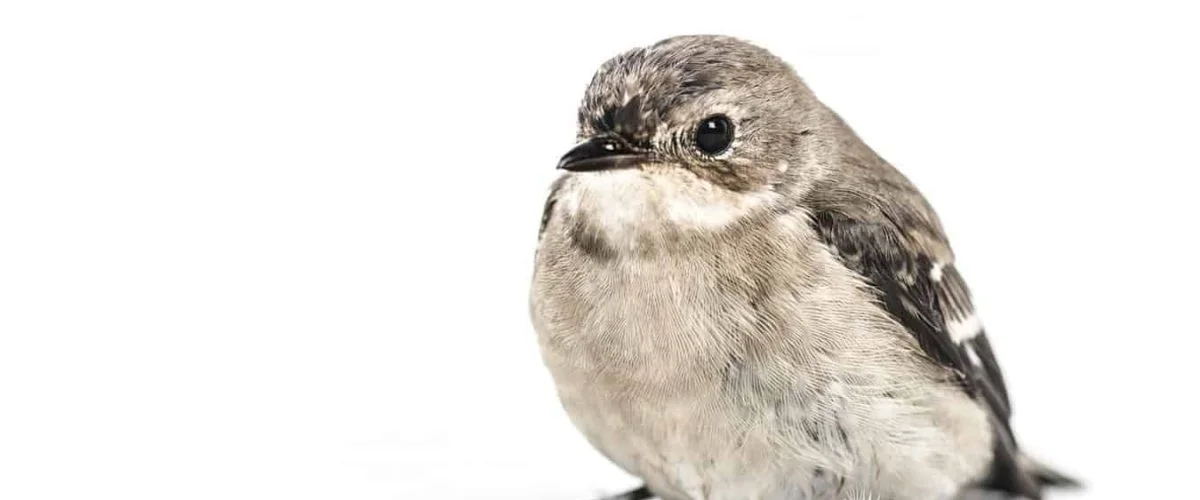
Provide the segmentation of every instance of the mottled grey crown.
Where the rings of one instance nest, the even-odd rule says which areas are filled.
[[[787,63],[762,48],[736,38],[710,35],[692,35],[669,38],[650,46],[627,51],[604,63],[594,76],[584,96],[578,115],[580,139],[607,134],[643,155],[690,170],[702,178],[736,191],[755,190],[780,181],[776,166],[791,161],[806,125],[801,121],[805,112],[821,106]],[[697,154],[694,138],[698,123],[715,114],[726,115],[735,125],[734,145],[728,153],[716,156]]]
[[[616,132],[626,134],[643,134],[663,119],[662,113],[708,92],[720,89],[761,87],[760,91],[784,98],[795,90],[769,78],[783,74],[795,76],[789,66],[765,49],[732,37],[712,35],[689,35],[669,38],[649,46],[630,50],[611,59],[602,65],[594,76],[585,94],[578,116],[581,131],[585,133]]]

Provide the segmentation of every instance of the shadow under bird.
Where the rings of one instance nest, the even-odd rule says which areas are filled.
[[[571,422],[609,459],[646,484],[615,499],[847,499],[922,500],[953,499],[980,492],[1040,500],[1045,486],[1078,484],[1022,453],[1010,425],[1010,402],[1000,370],[936,214],[915,187],[869,147],[832,111],[820,102],[787,64],[759,46],[723,36],[680,36],[620,54],[600,67],[587,89],[578,115],[579,144],[561,158],[541,222],[531,294],[531,313],[545,363]]]

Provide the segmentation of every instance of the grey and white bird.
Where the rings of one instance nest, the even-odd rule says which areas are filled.
[[[834,499],[929,500],[958,498],[970,491],[996,491],[1014,497],[1041,498],[1043,486],[1076,484],[1020,452],[1010,425],[1010,402],[1001,373],[936,214],[915,186],[871,149],[810,91],[789,65],[766,50],[742,40],[720,36],[680,36],[626,52],[603,64],[587,88],[578,116],[579,144],[562,157],[542,218],[531,290],[531,314],[544,359],[571,422],[610,460],[646,483],[619,498],[707,499]]]

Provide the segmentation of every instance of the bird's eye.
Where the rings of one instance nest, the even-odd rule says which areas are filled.
[[[698,149],[707,155],[717,155],[728,149],[734,139],[734,127],[729,118],[723,115],[713,115],[701,121],[695,133],[695,142]]]

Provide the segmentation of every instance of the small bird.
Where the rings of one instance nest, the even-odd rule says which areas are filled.
[[[530,311],[544,360],[570,420],[605,457],[645,482],[645,486],[612,498],[633,500],[655,496],[668,500],[777,499],[935,500],[961,498],[970,492],[997,492],[1008,497],[1041,499],[1044,486],[1077,486],[1076,482],[1021,453],[1010,425],[1010,403],[1003,377],[939,221],[928,202],[904,176],[867,146],[838,115],[821,103],[788,64],[761,47],[731,36],[677,36],[620,54],[602,65],[586,90],[578,116],[578,144],[557,163],[563,174],[552,184],[541,221],[530,294]]]

